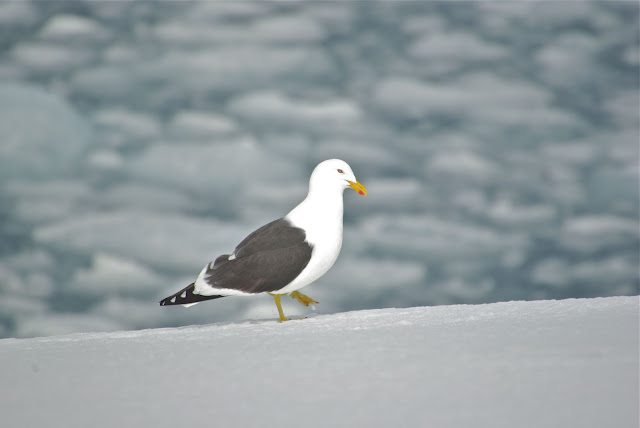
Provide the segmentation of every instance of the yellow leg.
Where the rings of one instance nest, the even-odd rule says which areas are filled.
[[[270,293],[273,297],[275,301],[279,314],[279,321],[287,321],[287,319],[284,315],[281,305],[281,295],[276,294],[272,294]]]
[[[317,304],[318,302],[307,296],[297,291],[294,291],[289,294],[291,298],[295,299],[302,304],[302,305],[307,306],[310,304]]]

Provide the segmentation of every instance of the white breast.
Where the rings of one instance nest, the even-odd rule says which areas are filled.
[[[322,276],[333,266],[341,250],[343,231],[343,205],[342,192],[336,192],[329,195],[322,195],[322,197],[307,198],[284,218],[296,226],[304,229],[306,233],[306,241],[313,246],[311,259],[303,271],[289,284],[281,290],[278,294],[286,294],[308,285]]]

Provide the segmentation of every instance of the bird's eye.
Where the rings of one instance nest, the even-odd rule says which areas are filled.
[[[345,173],[344,172],[342,169],[337,169],[337,173],[338,172],[341,174]]]

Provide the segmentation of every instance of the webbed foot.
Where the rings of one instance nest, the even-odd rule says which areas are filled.
[[[308,296],[307,296],[303,294],[298,291],[293,291],[288,295],[292,298],[296,300],[305,306],[309,306],[311,304],[318,304],[318,302]]]

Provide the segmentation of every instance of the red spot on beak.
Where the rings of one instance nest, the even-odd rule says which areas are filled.
[[[357,192],[361,195],[364,195],[364,192],[361,190],[360,190]]]

